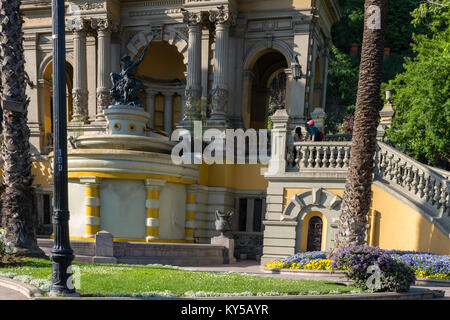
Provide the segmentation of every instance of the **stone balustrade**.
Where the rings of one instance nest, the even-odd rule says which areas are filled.
[[[314,143],[308,142],[298,142],[294,144],[297,152],[297,157],[295,160],[300,169],[305,168],[309,169],[322,170],[334,169],[337,170],[347,170],[350,156],[350,142],[341,142],[331,141],[329,142],[318,142]]]
[[[428,209],[427,213],[436,219],[443,219],[448,221],[450,227],[450,179],[431,168],[418,162],[386,144],[382,142],[378,142],[375,158],[374,173],[376,178],[388,183],[393,188],[409,197],[414,199],[419,202]]]

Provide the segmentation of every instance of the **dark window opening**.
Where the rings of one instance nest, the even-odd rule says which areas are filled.
[[[308,228],[307,249],[307,251],[319,251],[321,250],[322,240],[322,233],[323,223],[321,218],[319,217],[312,217],[309,221]]]

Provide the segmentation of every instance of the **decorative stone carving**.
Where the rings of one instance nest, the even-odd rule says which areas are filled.
[[[67,28],[72,31],[74,32],[85,31],[87,27],[88,21],[89,20],[79,17],[69,17],[67,20]]]
[[[189,25],[187,26],[197,25],[201,25],[206,19],[206,13],[204,12],[194,12],[188,11],[182,8],[181,7],[181,12],[183,16],[183,22],[187,24]]]
[[[226,24],[232,25],[236,24],[236,15],[231,11],[227,8],[226,9],[223,5],[219,7],[218,8],[217,6],[218,10],[211,10],[210,13],[209,19],[212,23],[223,24],[228,23]]]
[[[198,119],[200,114],[201,104],[200,96],[201,94],[201,90],[188,88],[185,92],[185,101],[186,99],[183,120],[193,119],[194,120]]]
[[[91,21],[91,26],[94,30],[101,31],[113,31],[113,29],[117,28],[118,25],[114,23],[113,22],[112,20],[105,18],[93,18]]]
[[[218,87],[216,87],[211,91],[212,97],[212,106],[215,113],[226,113],[226,110],[228,105],[229,91],[226,89]]]
[[[76,89],[74,89],[72,93],[73,111],[73,118],[77,121],[84,122],[87,118],[87,112],[86,108],[87,102],[87,95],[88,95],[87,91],[80,88]]]

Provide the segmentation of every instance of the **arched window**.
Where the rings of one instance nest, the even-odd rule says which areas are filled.
[[[322,236],[323,222],[321,218],[319,217],[313,217],[309,220],[308,227],[307,249],[307,251],[320,251],[322,246]]]

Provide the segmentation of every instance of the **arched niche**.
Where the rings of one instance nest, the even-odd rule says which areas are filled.
[[[320,216],[323,222],[323,231],[322,245],[321,249],[323,250],[332,248],[337,228],[337,223],[340,213],[342,200],[339,196],[334,194],[327,190],[320,188],[313,188],[313,189],[294,195],[287,204],[281,216],[281,221],[298,221],[298,224],[296,228],[296,252],[301,251],[306,251],[307,239],[307,224],[312,216]]]

